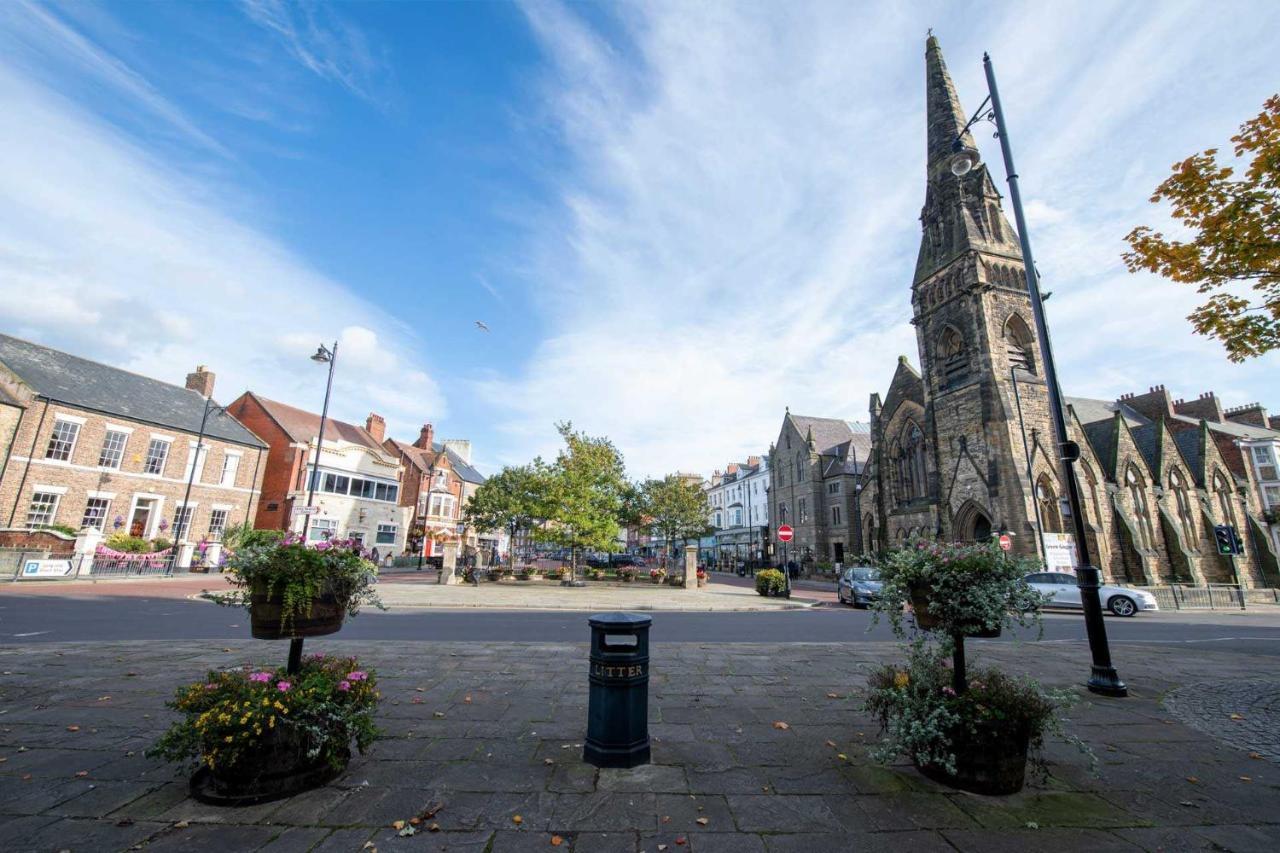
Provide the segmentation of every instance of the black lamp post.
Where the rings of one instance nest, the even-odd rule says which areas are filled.
[[[314,497],[319,478],[320,457],[324,435],[336,361],[337,340],[331,350],[321,344],[310,359],[319,364],[328,364],[328,374],[325,394],[316,442],[315,461],[311,472],[303,528],[303,544],[309,541],[311,517],[315,509]],[[288,666],[288,673],[296,673],[300,665],[303,646],[303,638],[296,637],[291,639]]]
[[[201,464],[200,456],[206,431],[207,422],[210,412],[215,410],[225,414],[226,408],[213,403],[211,398],[205,398],[204,408],[198,434],[181,510],[182,515],[178,519],[181,524],[181,535],[176,537],[179,545],[184,544],[188,539],[194,520],[194,513],[190,511],[189,503],[195,475],[197,468]]]
[[[962,137],[980,117],[994,120],[1001,148],[1024,263],[1026,280],[1044,368],[1049,407],[1064,473],[1068,503],[1072,517],[1077,555],[1077,582],[1081,595],[1088,638],[1092,656],[1092,671],[1087,686],[1090,691],[1112,697],[1127,696],[1127,688],[1112,664],[1099,595],[1100,571],[1090,563],[1078,481],[1074,466],[1080,456],[1080,446],[1069,437],[1043,305],[1020,194],[1019,185],[990,56],[984,53],[984,66],[990,94],[953,142],[952,173],[959,177],[968,173],[978,161],[977,153],[963,144]],[[992,110],[984,116],[983,111],[989,102]]]

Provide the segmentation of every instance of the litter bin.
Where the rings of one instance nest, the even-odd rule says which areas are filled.
[[[649,634],[652,618],[643,615],[623,613],[603,613],[589,617],[590,628],[588,732],[584,743],[583,760],[597,767],[629,768],[649,763],[650,757],[647,711],[647,698],[649,678]]]

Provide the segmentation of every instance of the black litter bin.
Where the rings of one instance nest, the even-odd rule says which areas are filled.
[[[598,767],[628,768],[649,763],[650,757],[647,710],[647,699],[649,676],[649,631],[652,619],[647,616],[624,613],[603,613],[589,617],[591,632],[588,725],[583,754],[584,761]]]

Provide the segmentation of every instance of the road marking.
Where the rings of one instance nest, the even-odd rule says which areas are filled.
[[[18,638],[28,637],[51,633],[50,631],[37,631],[39,632],[17,633],[11,636]]]
[[[1273,641],[1280,642],[1280,637],[1272,637],[1222,637],[1191,639],[1151,639],[1129,638],[1110,638],[1112,643],[1174,644],[1187,644],[1213,642],[1244,641],[1254,642],[1259,641]],[[1040,644],[1056,644],[1087,643],[1088,639],[1054,639],[1035,641]]]

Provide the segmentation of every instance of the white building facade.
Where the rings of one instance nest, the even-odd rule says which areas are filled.
[[[705,486],[709,509],[709,522],[716,532],[704,541],[701,555],[703,560],[719,568],[733,569],[741,562],[759,562],[765,559],[768,542],[770,473],[766,459],[752,455],[745,463],[730,463],[724,471],[716,471]]]

